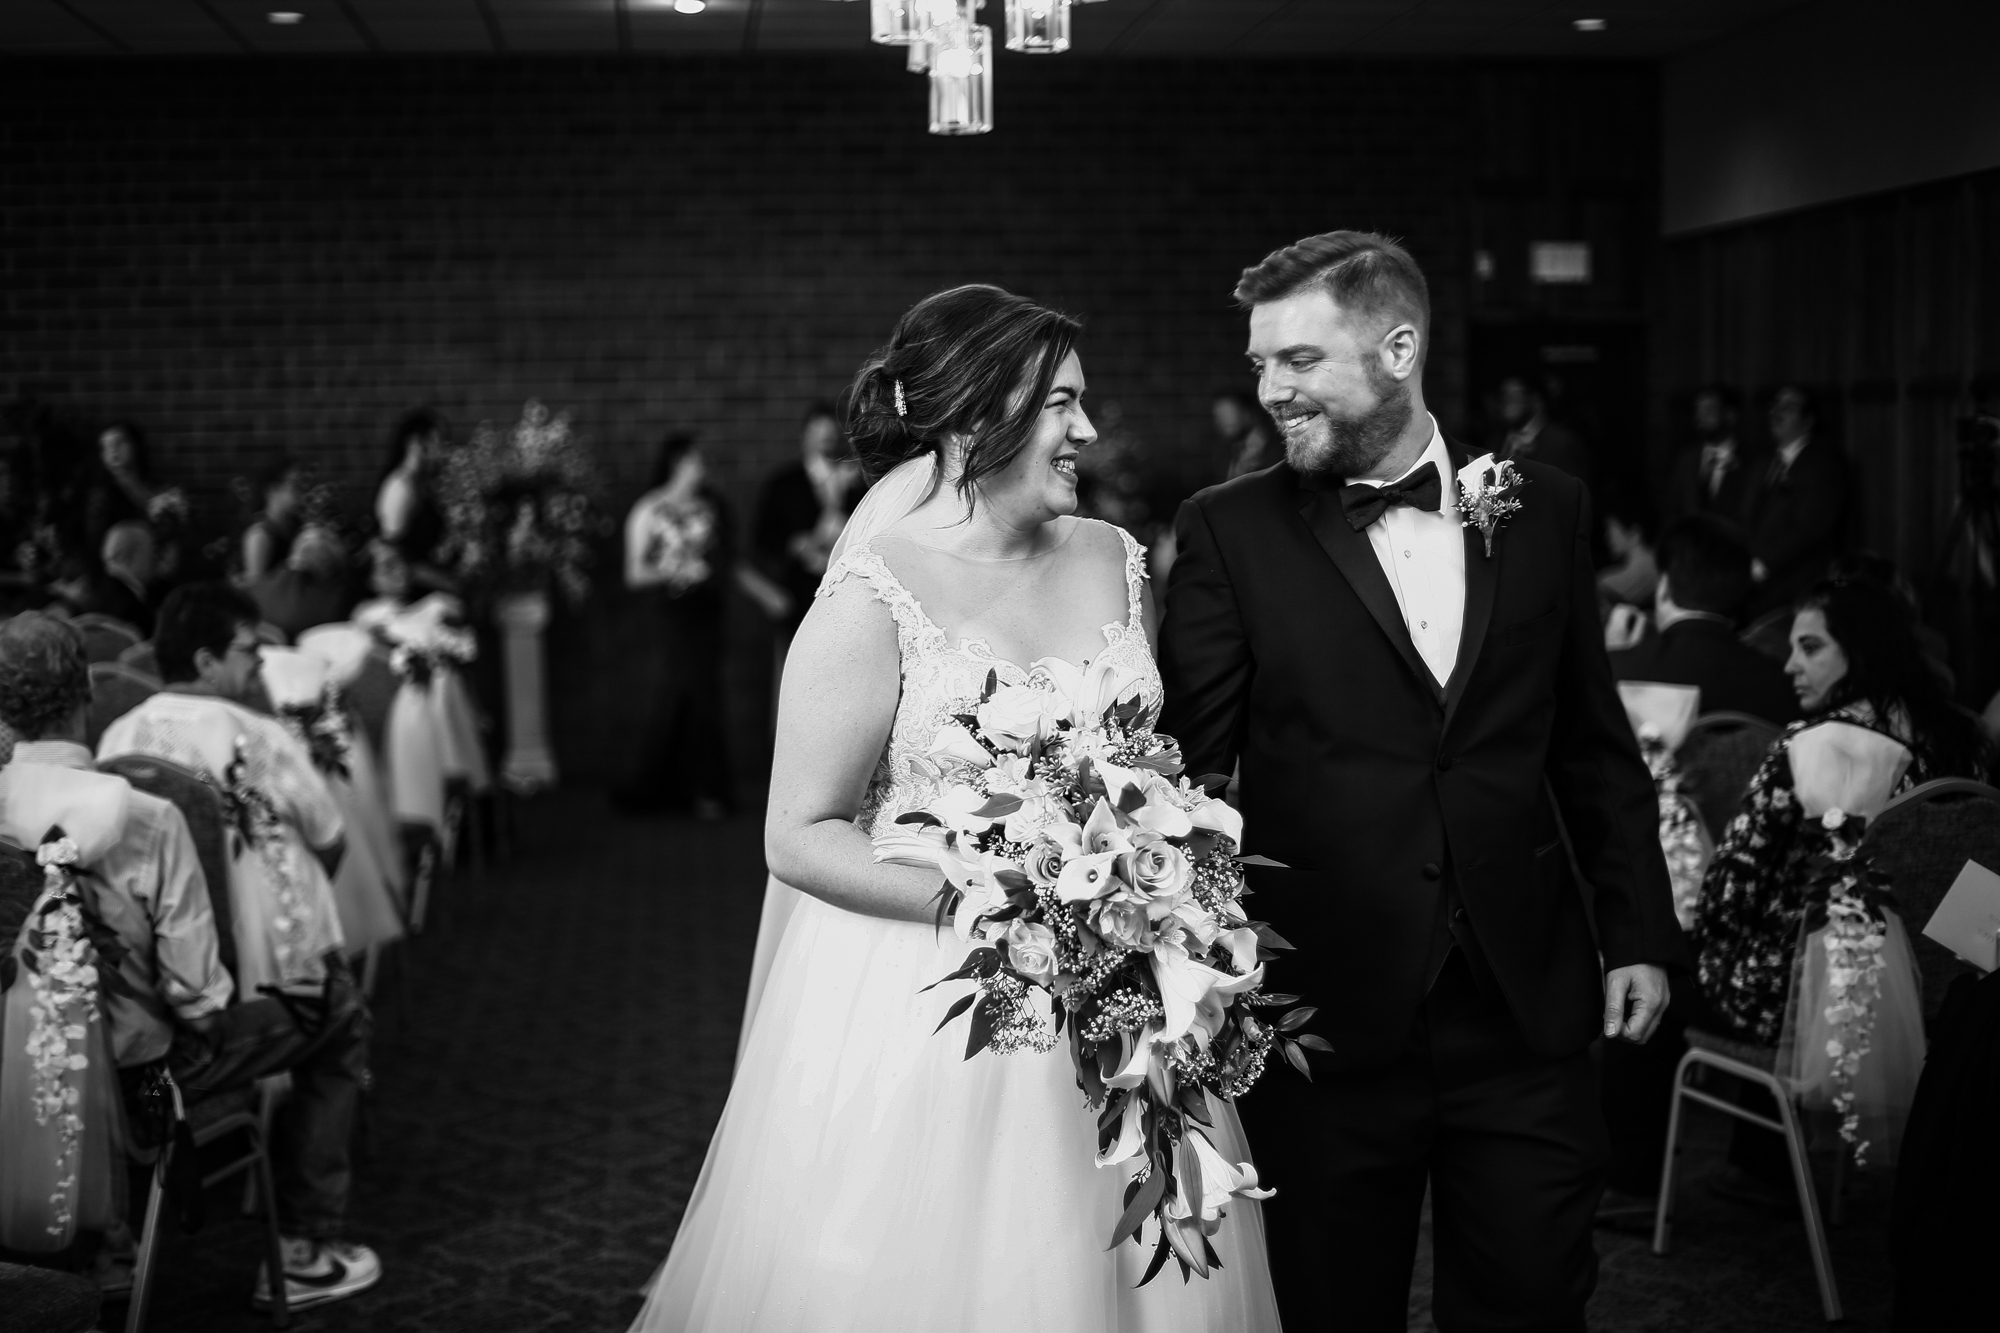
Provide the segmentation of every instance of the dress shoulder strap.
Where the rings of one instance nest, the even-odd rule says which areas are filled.
[[[816,594],[823,597],[848,578],[857,579],[866,584],[873,596],[888,608],[897,627],[899,648],[906,659],[925,645],[942,646],[944,636],[923,611],[915,596],[903,585],[869,543],[862,542],[849,546],[824,578]]]
[[[1126,551],[1125,575],[1128,598],[1127,623],[1134,626],[1141,624],[1143,615],[1143,587],[1149,576],[1145,559],[1146,549],[1129,531],[1116,525],[1110,525],[1122,540]]]

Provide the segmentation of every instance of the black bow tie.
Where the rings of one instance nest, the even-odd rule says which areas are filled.
[[[1361,483],[1351,483],[1341,487],[1340,498],[1347,520],[1355,532],[1363,531],[1393,505],[1404,504],[1428,512],[1438,512],[1441,504],[1442,485],[1439,470],[1434,463],[1427,463],[1397,482],[1379,487]]]

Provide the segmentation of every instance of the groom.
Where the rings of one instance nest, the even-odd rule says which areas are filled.
[[[1380,235],[1340,230],[1273,252],[1237,284],[1262,401],[1285,431],[1286,462],[1199,493],[1181,509],[1161,652],[1168,698],[1161,728],[1179,738],[1191,774],[1239,770],[1249,848],[1290,868],[1257,872],[1254,910],[1299,947],[1278,965],[1280,984],[1320,1007],[1310,1027],[1335,1047],[1309,1082],[1277,1069],[1241,1105],[1261,1173],[1279,1192],[1265,1207],[1273,1272],[1286,1329],[1402,1330],[1425,1185],[1433,1210],[1436,1320],[1441,1330],[1580,1329],[1597,1271],[1590,1233],[1607,1149],[1590,1046],[1598,1036],[1645,1042],[1668,1003],[1665,967],[1686,964],[1657,835],[1656,797],[1613,686],[1596,613],[1587,492],[1564,472],[1525,459],[1484,529],[1462,510],[1456,475],[1468,460],[1426,412],[1421,379],[1430,336],[1427,284],[1406,250]],[[1588,888],[1573,880],[1564,832]]]

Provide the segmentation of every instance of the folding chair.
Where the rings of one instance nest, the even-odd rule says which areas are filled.
[[[109,726],[162,688],[159,680],[131,666],[118,662],[97,661],[89,665],[91,696],[86,729],[86,745],[94,750],[103,733]]]
[[[1966,779],[1939,779],[1919,785],[1888,804],[1867,829],[1861,847],[1889,879],[1892,896],[1909,934],[1923,986],[1923,1010],[1926,1020],[1935,1018],[1952,979],[1977,970],[1921,932],[1968,859],[2000,872],[2000,789]]]
[[[191,833],[206,883],[223,966],[235,976],[236,955],[233,930],[234,914],[229,891],[229,858],[227,848],[227,817],[220,793],[202,776],[169,761],[139,754],[126,754],[107,759],[99,765],[101,771],[124,777],[134,788],[167,799],[179,809]]]
[[[118,661],[122,653],[142,641],[144,636],[139,629],[124,621],[98,613],[86,613],[75,618],[73,623],[84,639],[87,660],[93,663]]]
[[[1719,841],[1736,813],[1754,775],[1783,729],[1751,714],[1719,711],[1701,715],[1695,721],[1675,756],[1681,775],[1679,790],[1695,804],[1711,834]]]

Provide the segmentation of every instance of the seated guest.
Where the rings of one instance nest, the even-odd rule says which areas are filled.
[[[1734,521],[1740,518],[1751,469],[1738,429],[1741,396],[1733,387],[1714,383],[1697,391],[1693,405],[1696,444],[1675,457],[1668,482],[1667,507],[1670,519],[1703,512]]]
[[[1590,449],[1576,432],[1550,419],[1546,393],[1538,378],[1510,374],[1499,386],[1498,411],[1504,430],[1491,449],[1497,460],[1531,459],[1559,468],[1590,486],[1593,472]]]
[[[1600,597],[1611,604],[1647,606],[1653,602],[1659,573],[1656,550],[1651,539],[1650,526],[1632,504],[1615,498],[1604,509],[1604,530],[1606,546],[1615,562],[1599,571],[1597,578]]]
[[[185,820],[170,802],[129,788],[121,779],[96,773],[82,739],[90,694],[82,640],[72,626],[40,613],[24,613],[0,626],[0,718],[22,738],[0,780],[0,823],[14,829],[21,806],[33,804],[58,787],[81,788],[111,810],[103,844],[78,880],[92,912],[124,945],[117,969],[123,985],[103,990],[103,1009],[113,1060],[132,1087],[162,1062],[190,1099],[242,1085],[260,1077],[290,1070],[294,1091],[281,1110],[273,1148],[288,1297],[295,1309],[349,1297],[379,1281],[380,1263],[370,1249],[340,1240],[349,1186],[348,1146],[366,1063],[367,1013],[342,963],[335,960],[311,1024],[300,1027],[301,1008],[269,996],[230,1004],[236,988],[221,964],[207,885]],[[256,1300],[268,1304],[268,1274],[260,1274]]]
[[[309,628],[345,620],[352,602],[346,548],[335,533],[324,525],[309,525],[302,529],[282,567],[249,584],[247,589],[265,622],[280,630],[290,641]]]
[[[1818,721],[1837,720],[1883,733],[1908,746],[1913,758],[1894,790],[1898,793],[1938,776],[1986,778],[1991,754],[1972,717],[1956,709],[1919,649],[1910,615],[1892,593],[1868,581],[1817,584],[1799,604],[1794,616],[1787,670],[1806,720],[1793,723],[1775,744],[1752,780],[1738,813],[1723,833],[1703,884],[1693,933],[1699,983],[1712,1021],[1726,1032],[1760,1046],[1775,1047],[1781,1036],[1797,941],[1814,883],[1808,867],[1822,844],[1804,833],[1804,816],[1794,793],[1789,748],[1797,732]],[[1781,1186],[1789,1174],[1774,1134],[1749,1126],[1736,1137],[1730,1160],[1753,1177]]]
[[[93,584],[97,592],[95,603],[88,608],[124,621],[140,631],[142,637],[150,634],[153,622],[153,583],[156,572],[156,544],[151,528],[143,522],[125,521],[115,525],[107,532],[101,551],[103,576]]]
[[[335,861],[344,830],[337,803],[303,747],[274,716],[253,711],[242,701],[260,696],[258,611],[244,594],[223,584],[188,584],[170,594],[161,608],[154,646],[165,688],[108,726],[99,744],[99,759],[134,753],[165,759],[207,776],[237,806],[254,831],[250,839],[232,840],[231,885],[239,984],[250,994],[270,989],[317,996],[328,982],[328,962],[344,945],[326,862]]]
[[[1732,621],[1751,590],[1750,553],[1734,526],[1708,515],[1694,515],[1673,524],[1660,542],[1662,570],[1653,599],[1656,631],[1636,646],[1609,654],[1614,675],[1620,681],[1651,681],[1700,687],[1702,712],[1731,711],[1747,713],[1780,724],[1799,716],[1798,702],[1781,666],[1740,642]]]
[[[1815,436],[1816,423],[1812,395],[1801,385],[1785,385],[1774,396],[1768,418],[1776,452],[1756,470],[1746,490],[1742,513],[1753,557],[1753,573],[1757,586],[1749,612],[1752,617],[1786,606],[1825,575],[1838,550],[1847,504],[1847,462],[1838,447]]]
[[[240,545],[241,579],[247,584],[254,583],[283,566],[299,533],[305,486],[303,469],[292,463],[281,461],[268,468],[260,482],[258,493],[262,507],[260,515],[244,530]]]

